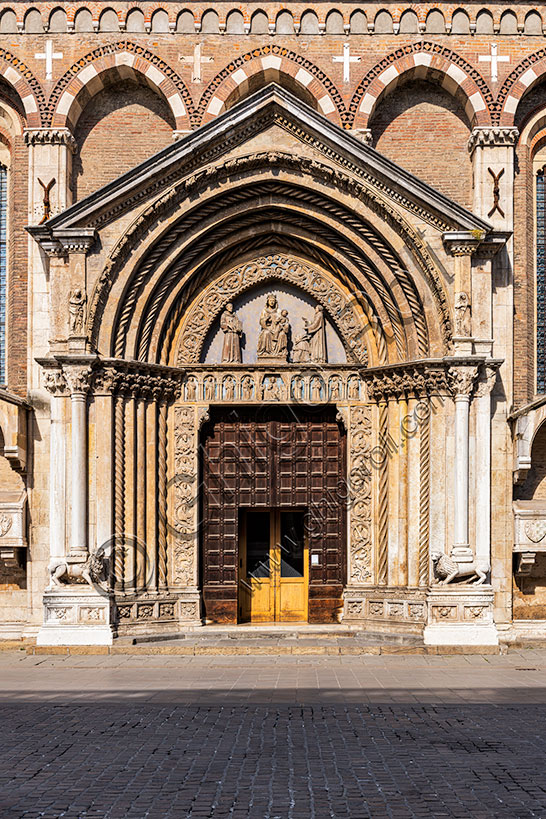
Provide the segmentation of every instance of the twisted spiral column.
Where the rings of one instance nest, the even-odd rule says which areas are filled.
[[[114,556],[115,588],[122,592],[124,585],[125,552],[124,554],[125,504],[125,404],[123,395],[116,396],[114,424],[115,425],[114,440],[115,467],[114,482]]]
[[[158,488],[157,492],[158,502],[158,584],[160,589],[166,589],[168,585],[167,531],[167,430],[167,406],[166,402],[161,402],[159,407],[158,420],[158,435],[157,448],[158,470]]]
[[[420,427],[420,454],[419,515],[419,534],[418,565],[419,585],[423,586],[428,584],[429,576],[429,522],[430,500],[430,411],[426,418],[422,420]]]
[[[384,455],[384,460],[381,464],[379,474],[378,508],[378,549],[377,576],[379,584],[386,584],[388,577],[388,453],[385,448]],[[386,441],[388,433],[388,402],[382,401],[379,405],[379,436],[380,442]]]

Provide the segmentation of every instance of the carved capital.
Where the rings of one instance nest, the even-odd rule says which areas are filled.
[[[72,153],[76,153],[77,149],[77,143],[69,128],[39,128],[37,129],[25,129],[24,134],[25,143],[29,146],[40,145],[65,145]]]
[[[45,388],[50,394],[58,396],[65,395],[68,393],[68,387],[66,379],[61,369],[49,369],[44,372],[43,379],[43,384]]]
[[[85,395],[89,392],[91,385],[91,375],[92,369],[90,365],[70,364],[64,364],[63,371],[71,395]]]
[[[451,391],[455,399],[460,398],[470,398],[473,391],[478,373],[478,366],[465,364],[458,366],[451,366],[448,370],[448,380]]]
[[[489,364],[485,365],[480,374],[475,390],[475,396],[478,398],[484,397],[490,393],[496,381],[499,365],[496,361],[494,364]]]
[[[474,128],[468,141],[468,149],[471,154],[478,147],[514,147],[519,136],[519,132],[517,128],[513,127],[486,127],[478,127]]]

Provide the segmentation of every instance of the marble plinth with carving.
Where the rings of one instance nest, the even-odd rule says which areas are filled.
[[[113,632],[110,620],[111,601],[109,596],[82,584],[45,591],[43,598],[44,620],[37,637],[37,646],[79,645],[111,645],[113,641]]]
[[[424,632],[424,641],[426,645],[498,645],[498,634],[493,618],[493,604],[494,594],[491,586],[465,584],[455,585],[430,586],[427,596],[428,609],[427,622]]]

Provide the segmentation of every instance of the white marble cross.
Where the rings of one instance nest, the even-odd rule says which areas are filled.
[[[361,56],[350,56],[350,47],[349,43],[343,43],[343,55],[334,57],[333,58],[333,63],[339,62],[343,63],[343,81],[347,84],[350,80],[350,63],[355,62],[361,62]]]
[[[180,61],[193,65],[192,76],[192,83],[201,83],[201,64],[207,62],[213,62],[215,58],[201,56],[201,44],[197,44],[194,49],[194,53],[193,57],[189,56],[184,56],[180,57]]]
[[[478,58],[480,62],[491,62],[491,82],[497,82],[498,78],[498,62],[509,62],[509,56],[499,56],[497,52],[497,45],[493,43],[491,45],[491,55],[479,56]]]
[[[35,54],[35,58],[41,60],[45,60],[45,69],[46,67],[45,80],[52,80],[53,62],[54,59],[63,59],[63,52],[53,52],[53,44],[51,40],[47,40],[45,46],[45,52]]]

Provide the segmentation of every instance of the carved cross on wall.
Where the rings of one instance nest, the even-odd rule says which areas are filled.
[[[53,187],[56,183],[56,179],[52,178],[50,182],[46,185],[39,177],[38,181],[42,188],[44,192],[43,201],[43,210],[44,208],[43,216],[39,224],[43,224],[45,222],[50,218],[51,214],[51,209],[50,192]]]
[[[497,210],[502,218],[504,218],[505,214],[499,203],[500,190],[499,186],[499,182],[504,173],[504,167],[496,175],[491,168],[487,168],[489,173],[493,179],[493,206],[488,213],[488,217],[491,217]]]
[[[194,49],[194,53],[193,57],[189,56],[182,56],[179,58],[182,63],[192,64],[193,68],[192,73],[192,83],[201,83],[201,64],[207,62],[213,62],[215,58],[201,56],[201,44],[197,44]]]
[[[53,64],[53,59],[63,59],[63,52],[53,52],[53,41],[47,40],[45,46],[45,51],[41,53],[36,53],[35,58],[39,60],[45,60],[45,66],[46,70],[45,75],[45,80],[52,80]]]

